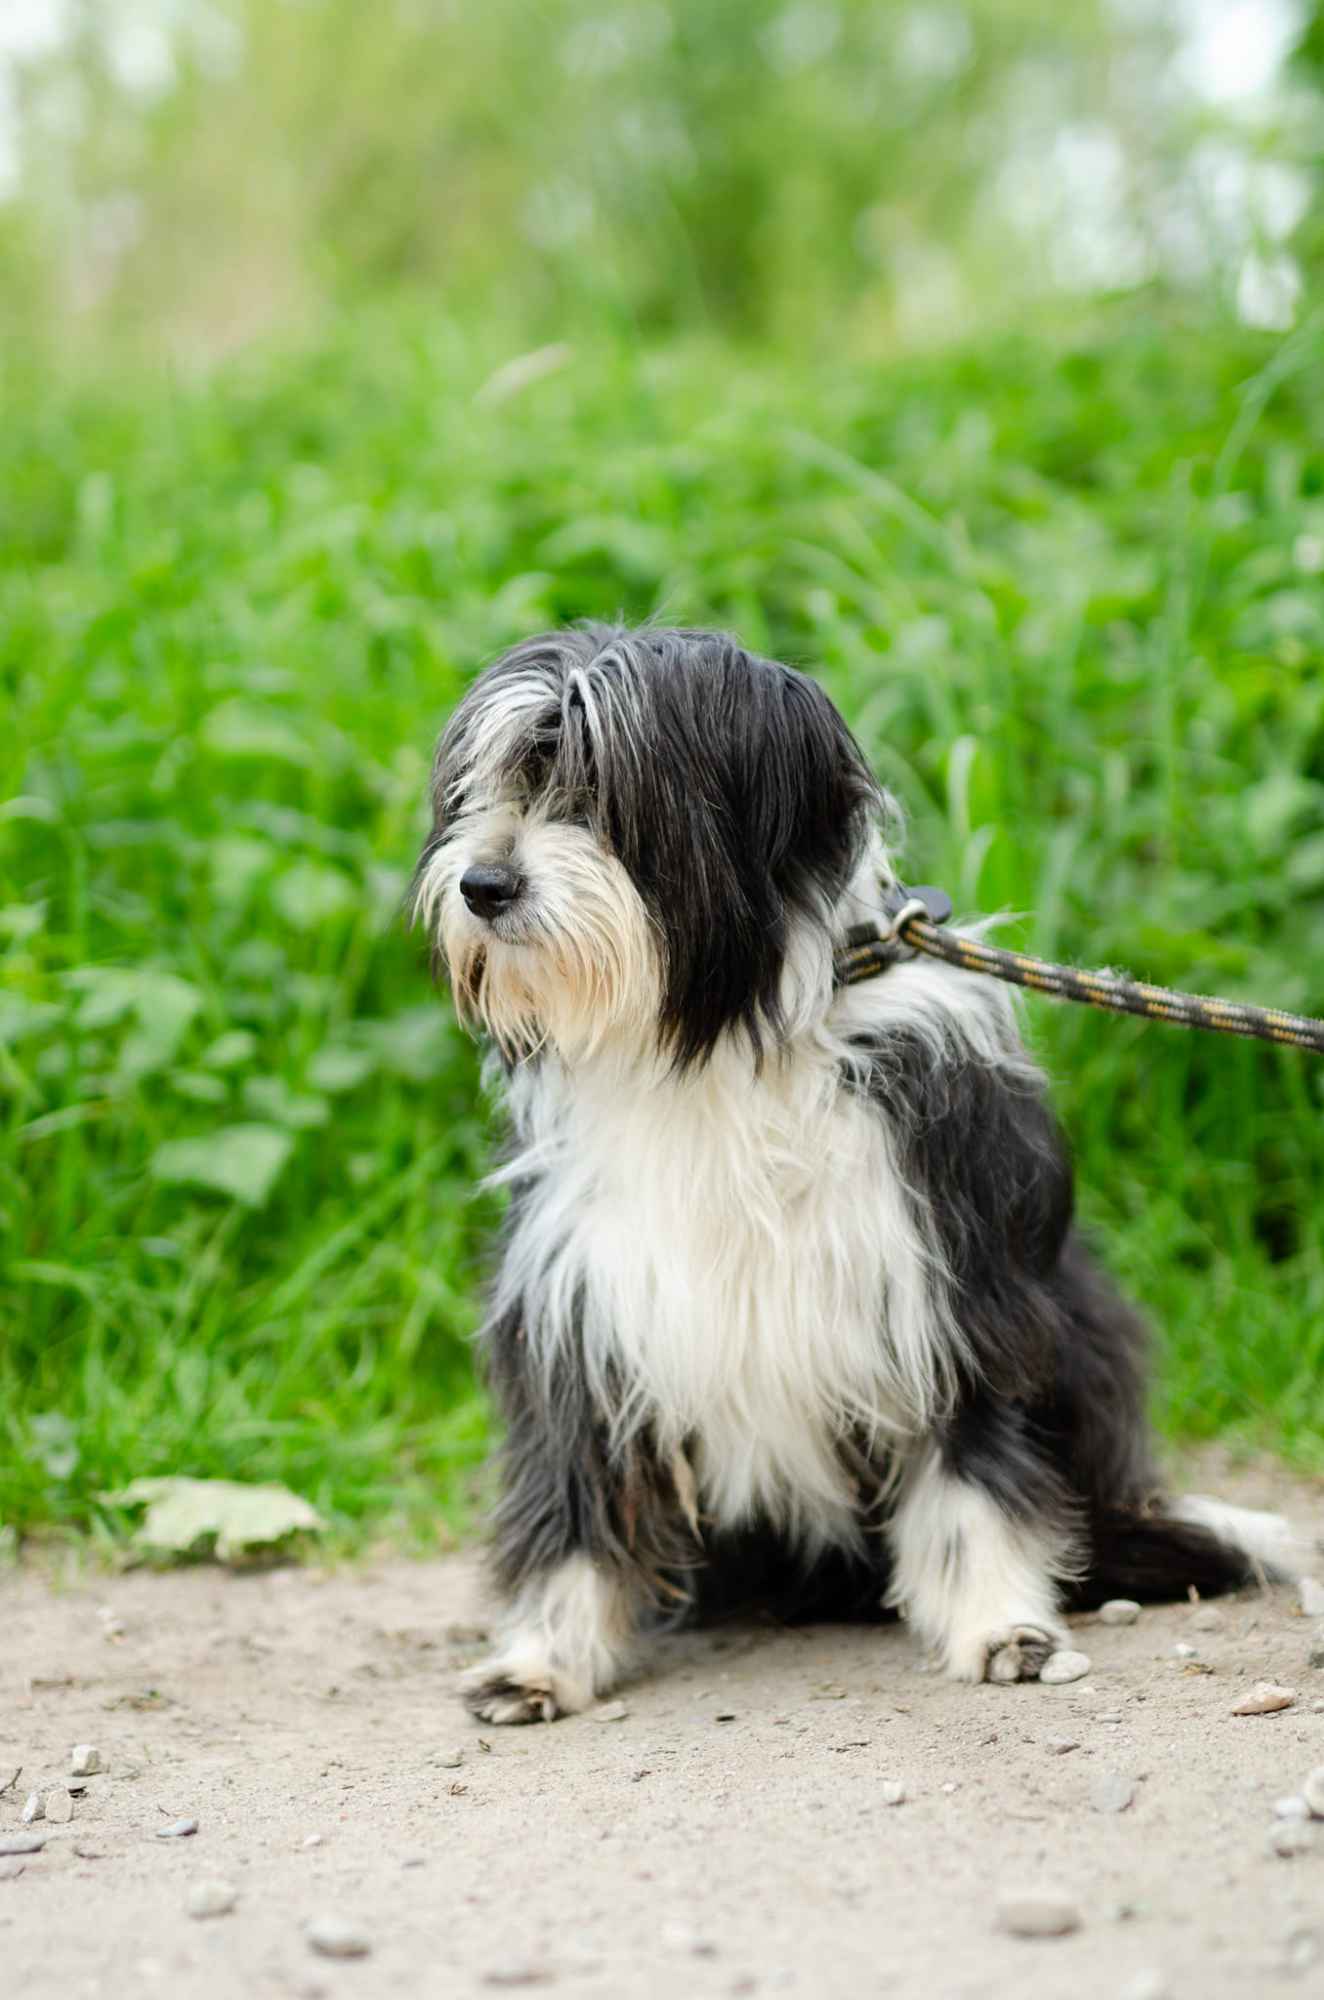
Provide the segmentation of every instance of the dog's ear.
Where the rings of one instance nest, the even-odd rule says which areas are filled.
[[[813,886],[832,896],[839,892],[854,865],[871,819],[882,811],[883,794],[856,741],[825,691],[806,677],[782,667],[774,688],[780,713],[768,718],[753,749],[754,762],[746,818],[783,896],[799,902]]]
[[[632,875],[664,946],[663,1035],[682,1064],[706,1057],[726,1030],[741,1027],[757,1050],[781,1032],[780,993],[789,938],[796,924],[823,923],[855,866],[883,797],[862,753],[825,692],[810,679],[780,664],[752,657],[721,634],[651,634],[649,667],[633,678],[634,706],[600,744],[601,801],[608,843]]]

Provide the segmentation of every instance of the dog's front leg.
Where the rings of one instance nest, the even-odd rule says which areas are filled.
[[[642,1593],[627,1571],[582,1552],[567,1556],[525,1581],[508,1608],[494,1653],[466,1676],[463,1694],[472,1713],[482,1720],[500,1725],[550,1720],[582,1710],[614,1685],[632,1655],[637,1637]]]
[[[952,1677],[966,1681],[1035,1679],[1050,1654],[1067,1640],[1057,1606],[1057,1579],[1070,1569],[1070,1536],[1060,1516],[1052,1507],[1037,1509],[1009,1504],[1012,1488],[961,1473],[937,1442],[925,1447],[906,1478],[889,1529],[895,1567],[890,1597]]]
[[[499,1461],[500,1488],[492,1525],[491,1563],[505,1607],[493,1654],[466,1677],[463,1694],[472,1712],[489,1723],[530,1723],[581,1711],[614,1685],[637,1653],[642,1629],[663,1605],[674,1612],[684,1598],[676,1577],[692,1565],[696,1548],[694,1503],[687,1463],[678,1451],[664,1461],[643,1429],[616,1438],[609,1413],[596,1402],[582,1360],[571,1342],[546,1365],[529,1355],[521,1316],[513,1313],[490,1323],[485,1334],[489,1382],[506,1430]]]

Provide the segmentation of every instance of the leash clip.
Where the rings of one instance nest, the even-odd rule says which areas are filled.
[[[942,889],[932,885],[908,886],[898,883],[884,896],[882,938],[886,941],[897,939],[904,925],[914,917],[938,926],[945,924],[953,913],[953,899]]]
[[[936,926],[946,924],[953,912],[952,899],[945,891],[932,885],[907,886],[896,882],[883,896],[880,922],[864,922],[849,929],[846,934],[847,949],[856,949],[866,946],[891,946],[895,957],[909,951],[900,935],[904,925],[913,918],[922,919]],[[881,963],[873,969],[882,970]]]

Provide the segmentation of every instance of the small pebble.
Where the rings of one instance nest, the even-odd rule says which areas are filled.
[[[1040,1682],[1049,1685],[1062,1685],[1082,1679],[1090,1671],[1091,1663],[1088,1655],[1072,1650],[1061,1650],[1050,1655],[1040,1672]]]
[[[15,1879],[23,1873],[25,1865],[24,1861],[16,1857],[8,1857],[0,1860],[0,1880],[6,1880]]]
[[[1044,1747],[1048,1753],[1057,1756],[1065,1755],[1079,1747],[1078,1740],[1061,1737],[1051,1737],[1045,1740]]]
[[[47,1843],[48,1835],[21,1834],[0,1835],[0,1856],[25,1855],[40,1852]]]
[[[457,1769],[462,1767],[465,1761],[465,1750],[460,1747],[453,1747],[436,1752],[430,1761],[438,1768],[447,1769]]]
[[[1098,1616],[1100,1623],[1111,1626],[1128,1626],[1134,1624],[1140,1615],[1141,1606],[1137,1601],[1121,1598],[1107,1601],[1099,1607]]]
[[[1308,1656],[1308,1664],[1315,1669],[1324,1668],[1324,1645],[1316,1645],[1311,1647]]]
[[[1193,1629],[1204,1633],[1220,1631],[1224,1625],[1223,1614],[1214,1606],[1204,1606],[1195,1612],[1191,1622]]]
[[[1315,1842],[1310,1824],[1294,1820],[1286,1820],[1278,1823],[1269,1831],[1268,1844],[1270,1851],[1281,1858],[1294,1858],[1310,1850]]]
[[[1301,1609],[1307,1617],[1324,1617],[1324,1584],[1315,1578],[1307,1576],[1300,1579],[1299,1586]]]
[[[314,1833],[305,1837],[301,1844],[305,1850],[315,1848],[323,1844],[324,1836],[319,1833]]]
[[[43,1801],[39,1793],[33,1792],[27,1798],[20,1817],[22,1825],[29,1825],[45,1817],[45,1810]]]
[[[1296,1692],[1269,1682],[1260,1682],[1229,1711],[1234,1716],[1253,1716],[1279,1712],[1292,1706],[1296,1700]]]
[[[195,1818],[181,1818],[167,1826],[157,1830],[156,1837],[160,1839],[179,1838],[195,1835],[198,1831],[199,1821]]]
[[[1135,1788],[1133,1780],[1120,1773],[1104,1772],[1097,1775],[1090,1785],[1089,1800],[1093,1810],[1104,1813],[1116,1813],[1126,1810],[1134,1800]]]
[[[188,1890],[186,1904],[187,1914],[196,1919],[212,1918],[230,1913],[236,1906],[239,1894],[233,1885],[220,1879],[210,1879],[194,1883]]]
[[[311,1948],[324,1956],[335,1958],[356,1958],[368,1955],[372,1948],[371,1941],[363,1930],[352,1922],[335,1915],[329,1914],[310,1919],[304,1926],[305,1935]]]
[[[1311,1816],[1309,1807],[1305,1798],[1298,1795],[1292,1795],[1279,1798],[1274,1802],[1273,1809],[1275,1817],[1281,1820],[1306,1820]]]
[[[91,1744],[75,1745],[70,1758],[70,1773],[76,1777],[86,1777],[100,1773],[103,1767],[99,1750]]]
[[[1173,1649],[1175,1657],[1182,1660],[1194,1660],[1198,1655],[1198,1649],[1188,1642],[1178,1642]]]
[[[1324,1766],[1319,1766],[1312,1769],[1302,1787],[1302,1800],[1310,1814],[1315,1817],[1324,1818]]]
[[[1053,1889],[1041,1888],[1004,1893],[997,1902],[997,1921],[1000,1928],[1014,1936],[1047,1938],[1069,1934],[1081,1926],[1080,1911],[1071,1898]]]
[[[893,1779],[884,1779],[880,1787],[880,1799],[885,1806],[898,1806],[906,1801],[907,1793],[904,1783]]]
[[[1283,1944],[1282,1969],[1290,1973],[1297,1973],[1307,1970],[1317,1962],[1321,1954],[1321,1938],[1319,1933],[1308,1927],[1301,1927],[1288,1935]]]
[[[54,1824],[67,1824],[73,1819],[73,1801],[67,1789],[60,1785],[48,1792],[44,1801],[44,1811],[46,1820]]]
[[[1121,1990],[1119,2000],[1170,2000],[1171,1988],[1164,1974],[1155,1968],[1145,1968],[1135,1974]]]
[[[625,1703],[618,1700],[604,1704],[600,1704],[591,1711],[591,1719],[598,1722],[607,1723],[623,1721],[629,1712]]]

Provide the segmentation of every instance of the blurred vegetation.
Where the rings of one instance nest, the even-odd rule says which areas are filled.
[[[1324,1012],[1324,241],[1317,176],[1324,41],[1320,9],[1265,0],[1266,44],[1199,86],[1193,28],[1232,4],[664,0],[614,7],[507,0],[48,0],[21,60],[0,79],[0,1524],[114,1527],[96,1495],[150,1473],[286,1479],[341,1526],[425,1535],[460,1509],[486,1434],[467,1349],[491,1205],[474,1191],[489,1143],[475,1066],[401,921],[432,738],[476,665],[528,630],[584,615],[725,622],[758,647],[819,670],[911,815],[910,864],[970,908],[1019,910],[1027,946],[1196,988]],[[1160,1417],[1176,1435],[1234,1432],[1324,1464],[1324,1073],[1300,1056],[1039,1006],[1028,1016],[1079,1153],[1087,1215],[1161,1329]]]
[[[483,1432],[466,1350],[486,1205],[472,1193],[486,1150],[471,1053],[429,988],[399,915],[433,735],[474,664],[527,631],[579,615],[665,611],[734,625],[753,645],[819,668],[912,817],[911,864],[971,906],[1033,912],[1017,933],[1032,947],[1216,992],[1324,1008],[1324,334],[1275,337],[1108,315],[1063,346],[1014,335],[942,358],[799,373],[703,344],[584,346],[536,381],[491,374],[486,340],[435,317],[387,311],[293,357],[250,357],[172,396],[29,381],[0,423],[0,668],[7,721],[0,813],[3,1071],[0,1519],[97,1519],[95,1495],[133,1473],[283,1477],[334,1517],[422,1528],[477,1454]],[[1324,1429],[1324,1072],[1298,1055],[1038,1005],[1030,1015],[1079,1153],[1088,1212],[1163,1330],[1162,1415],[1183,1434],[1237,1427],[1318,1461]]]
[[[64,30],[20,67],[14,99],[24,198],[0,207],[0,261],[11,326],[101,356],[108,342],[205,359],[260,333],[309,323],[345,304],[408,290],[532,342],[606,320],[636,338],[684,327],[866,354],[1006,323],[1043,300],[1147,282],[1229,303],[1253,260],[1273,274],[1295,236],[1314,243],[1310,201],[1321,141],[1318,8],[1264,0],[1249,36],[1237,0],[1071,0],[637,0],[381,0],[44,0]]]

